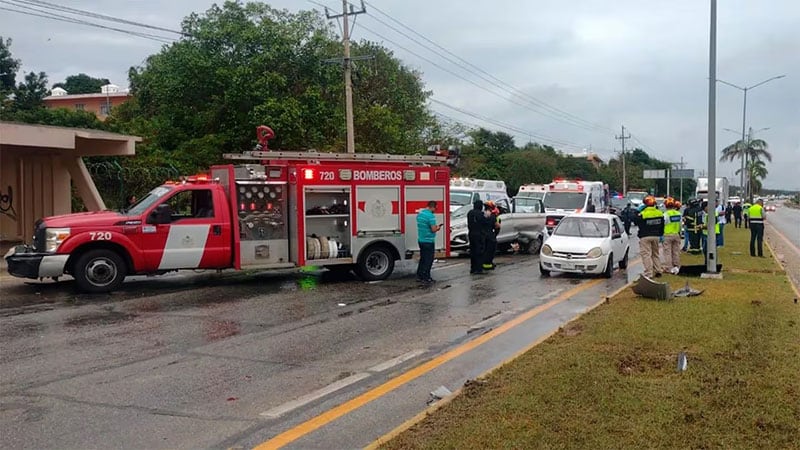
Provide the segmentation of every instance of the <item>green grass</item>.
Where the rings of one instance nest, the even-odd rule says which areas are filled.
[[[385,445],[391,449],[424,448],[593,448],[800,448],[800,305],[795,304],[792,288],[773,258],[750,258],[747,248],[748,231],[730,229],[719,257],[726,268],[724,280],[690,279],[693,288],[707,289],[702,296],[661,301],[640,299],[628,290],[568,326],[547,341],[480,381],[464,388],[458,397]],[[679,351],[688,353],[688,371],[675,370]],[[685,284],[686,278],[665,276],[675,290]],[[732,255],[741,246],[743,255]]]

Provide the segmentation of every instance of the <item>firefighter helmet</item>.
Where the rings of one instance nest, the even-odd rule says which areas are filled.
[[[643,200],[643,204],[648,207],[652,207],[656,205],[656,201],[654,196],[650,195],[647,195]]]
[[[664,202],[664,206],[667,208],[674,208],[675,203],[675,199],[671,197],[667,197]]]
[[[676,209],[680,209],[682,207],[682,203],[678,200],[675,200],[674,203],[674,208]]]

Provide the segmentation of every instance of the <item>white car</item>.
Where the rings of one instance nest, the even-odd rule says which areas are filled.
[[[616,263],[622,270],[628,266],[629,248],[629,239],[619,218],[614,214],[580,213],[566,216],[560,222],[551,235],[546,240],[542,248],[540,258],[540,271],[543,276],[549,276],[552,271],[586,274],[602,274],[609,279],[612,275]]]

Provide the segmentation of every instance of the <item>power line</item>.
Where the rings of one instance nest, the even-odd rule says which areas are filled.
[[[610,128],[597,124],[560,109],[526,93],[510,84],[500,79],[478,66],[462,58],[381,10],[369,2],[364,2],[373,9],[394,22],[413,33],[432,45],[461,62],[456,62],[429,47],[371,14],[370,17],[432,52],[446,59],[453,64],[458,66],[466,70],[499,87],[503,86],[511,92],[526,99],[530,102],[550,112],[570,121],[569,123],[577,126],[590,128],[594,131],[614,132]],[[492,81],[486,79],[485,77],[489,77]]]
[[[385,16],[418,35],[423,39],[442,49],[446,53],[451,55],[462,62],[457,61],[423,43],[411,36],[371,14],[367,16],[380,23],[439,57],[472,75],[479,78],[488,84],[512,96],[517,97],[529,104],[523,104],[518,101],[507,98],[503,95],[489,90],[484,86],[462,76],[399,44],[369,28],[362,25],[365,30],[380,38],[446,72],[480,88],[509,102],[551,119],[589,131],[600,132],[612,131],[565,112],[543,102],[500,80],[484,70],[461,58],[383,12],[371,5],[370,6]],[[327,9],[327,6],[315,0],[307,0],[311,3]],[[471,68],[466,66],[474,67],[477,71]]]
[[[52,20],[88,26],[114,31],[148,39],[163,43],[172,43],[173,41],[166,37],[112,27],[72,18],[55,14],[39,14],[44,12],[30,7],[30,10],[40,12],[38,13],[18,10],[4,7],[0,7],[0,9],[25,15],[39,17]],[[9,4],[15,7],[24,8],[24,5],[13,4],[7,1],[0,0],[3,4]]]
[[[573,142],[562,140],[538,133],[523,129],[514,125],[503,122],[496,119],[489,118],[467,110],[457,107],[435,99],[430,99],[430,101],[437,104],[477,119],[514,132],[530,137],[535,137],[538,139],[567,147],[572,147],[582,149],[582,145]]]
[[[125,19],[106,15],[56,4],[40,0],[15,0],[15,2],[41,7],[53,8],[59,11],[75,15],[115,22],[123,24],[141,27],[161,31],[177,34],[183,36],[189,36],[184,32]]]

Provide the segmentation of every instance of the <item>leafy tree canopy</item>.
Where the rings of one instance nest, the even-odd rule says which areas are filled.
[[[13,92],[16,87],[16,76],[19,66],[19,61],[13,58],[11,53],[10,48],[12,42],[11,39],[4,39],[0,35],[0,101],[5,100]]]
[[[64,82],[57,83],[53,85],[54,88],[59,87],[66,90],[70,94],[77,94],[98,93],[101,91],[101,87],[110,83],[109,79],[103,78],[94,78],[81,72],[80,74],[68,76]]]
[[[204,13],[190,15],[183,21],[183,30],[188,36],[149,57],[143,67],[130,69],[129,76],[134,99],[117,109],[114,124],[119,130],[146,136],[146,141],[138,151],[162,157],[184,170],[193,170],[219,162],[222,153],[249,150],[255,142],[255,127],[264,124],[274,129],[277,136],[269,145],[274,148],[343,151],[345,142],[344,97],[342,66],[324,62],[341,54],[341,44],[331,28],[317,12],[305,11],[294,13],[274,9],[266,4],[227,2],[220,6],[214,5]],[[406,68],[387,50],[373,43],[363,41],[352,46],[353,54],[370,54],[374,60],[359,62],[354,75],[354,106],[357,151],[411,153],[424,151],[422,135],[432,122],[424,107],[427,96],[418,74]]]

